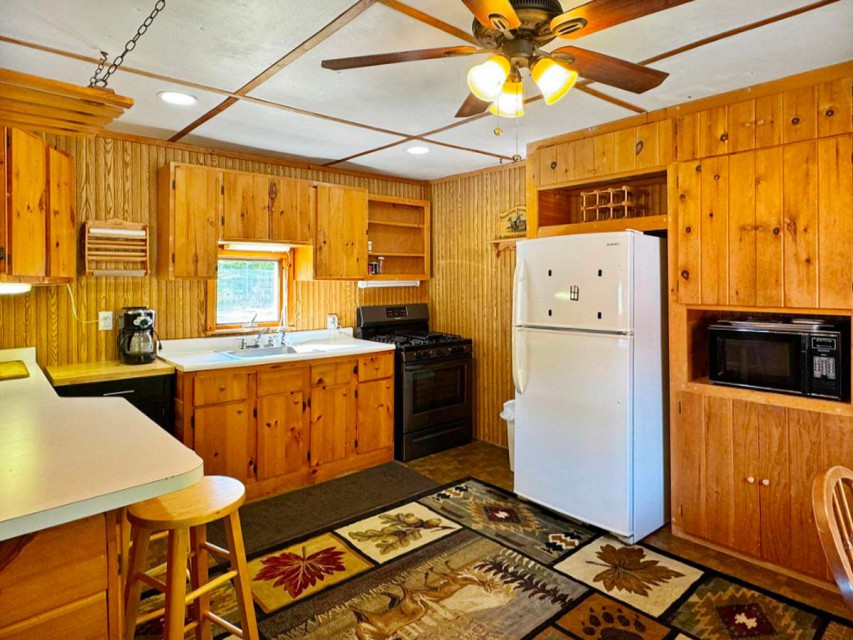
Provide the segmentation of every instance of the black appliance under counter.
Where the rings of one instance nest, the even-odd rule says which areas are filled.
[[[168,432],[174,435],[174,392],[175,376],[173,372],[168,372],[161,375],[146,375],[142,377],[133,377],[133,371],[138,371],[139,367],[115,363],[116,367],[128,367],[121,379],[84,381],[68,384],[62,380],[61,370],[68,370],[68,367],[47,367],[46,373],[53,383],[56,393],[62,397],[119,397],[123,398]],[[85,376],[78,376],[79,379],[85,380]]]

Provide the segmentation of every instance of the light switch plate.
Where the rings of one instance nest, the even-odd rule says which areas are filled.
[[[327,314],[327,330],[335,330],[340,328],[338,316],[335,314]]]
[[[98,315],[99,331],[109,331],[113,329],[113,311],[100,311]]]

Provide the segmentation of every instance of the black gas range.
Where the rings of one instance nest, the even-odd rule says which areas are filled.
[[[395,455],[398,460],[407,461],[470,442],[472,437],[472,341],[454,334],[430,332],[427,304],[418,304],[358,307],[355,332],[356,337],[395,345]]]

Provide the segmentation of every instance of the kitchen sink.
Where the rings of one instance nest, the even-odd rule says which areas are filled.
[[[276,347],[248,348],[237,350],[218,352],[225,356],[237,359],[247,359],[276,356],[297,353],[297,350],[290,346],[278,346]]]

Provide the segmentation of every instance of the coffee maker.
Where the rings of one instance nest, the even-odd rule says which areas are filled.
[[[117,340],[118,353],[121,360],[126,364],[144,364],[153,362],[156,354],[156,345],[154,325],[156,312],[146,307],[123,307],[119,314],[119,334]]]

